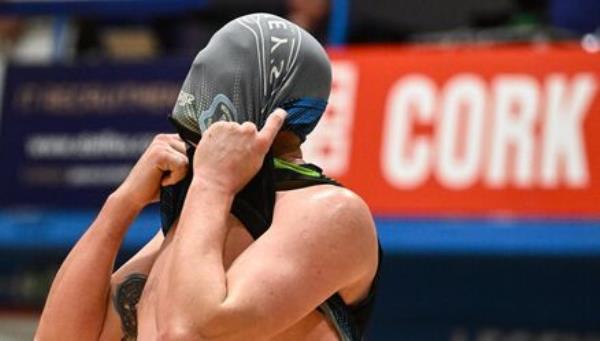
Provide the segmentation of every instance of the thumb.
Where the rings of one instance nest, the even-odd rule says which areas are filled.
[[[287,116],[287,112],[285,110],[278,108],[273,113],[269,115],[264,126],[258,133],[258,138],[262,143],[262,147],[267,150],[272,144],[277,134],[283,125],[284,121]]]

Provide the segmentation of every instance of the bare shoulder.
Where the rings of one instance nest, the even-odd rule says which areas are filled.
[[[369,208],[362,198],[352,191],[346,188],[332,185],[319,185],[283,192],[279,192],[275,209],[275,215],[295,216],[300,215],[306,218],[310,217],[311,220],[326,221],[335,228],[339,228],[344,227],[355,232],[369,234],[374,232],[374,225],[371,213]]]
[[[319,185],[278,193],[274,221],[285,221],[286,228],[292,227],[297,230],[301,230],[311,239],[319,242],[320,247],[327,249],[331,256],[342,258],[351,259],[355,266],[354,270],[362,274],[361,278],[370,282],[376,271],[378,260],[378,246],[375,225],[369,208],[362,198],[350,190],[342,187],[330,185]]]

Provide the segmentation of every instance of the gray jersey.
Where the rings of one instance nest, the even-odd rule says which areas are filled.
[[[207,46],[198,53],[184,82],[172,115],[179,124],[196,133],[200,134],[208,128],[212,122],[222,120],[242,122],[251,121],[261,127],[264,123],[268,114],[278,107],[282,107],[288,111],[287,127],[294,131],[294,125],[306,124],[298,133],[302,139],[316,124],[325,108],[331,85],[331,68],[329,60],[323,48],[312,36],[297,25],[275,15],[260,13],[243,16],[230,22],[214,34]]]

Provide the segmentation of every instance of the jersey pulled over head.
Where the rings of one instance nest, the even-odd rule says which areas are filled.
[[[313,130],[325,109],[331,86],[331,68],[329,60],[323,48],[311,35],[296,25],[275,15],[260,13],[243,16],[231,21],[214,34],[207,46],[198,53],[185,80],[170,119],[183,139],[188,142],[188,156],[192,161],[193,147],[212,123],[219,121],[254,122],[261,129],[269,114],[279,107],[289,112],[282,129],[291,131],[303,141],[308,133]],[[275,197],[272,156],[269,152],[260,171],[236,197],[231,211],[248,229],[255,238],[270,225]],[[163,231],[167,231],[180,213],[192,175],[190,162],[190,171],[184,180],[178,184],[161,189],[161,216]]]
[[[331,86],[331,68],[329,60],[321,45],[308,33],[293,23],[273,15],[260,13],[249,15],[233,20],[215,33],[207,46],[198,53],[186,78],[174,109],[172,117],[178,124],[199,137],[213,122],[220,120],[243,122],[248,121],[254,122],[260,129],[264,123],[268,115],[278,107],[285,109],[288,113],[284,129],[290,130],[303,140],[316,125],[325,109]]]

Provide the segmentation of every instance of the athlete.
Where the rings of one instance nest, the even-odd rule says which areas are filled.
[[[270,14],[254,14],[236,19],[218,31],[194,60],[170,119],[179,133],[158,135],[138,161],[126,179],[107,199],[96,219],[67,256],[52,285],[36,334],[36,340],[155,340],[362,340],[372,304],[379,263],[379,249],[373,221],[367,206],[358,196],[322,174],[319,168],[303,161],[300,146],[324,111],[331,84],[331,68],[325,52],[309,34],[290,22]],[[117,252],[128,228],[143,207],[160,199],[162,228],[151,241],[117,271],[112,273]]]

